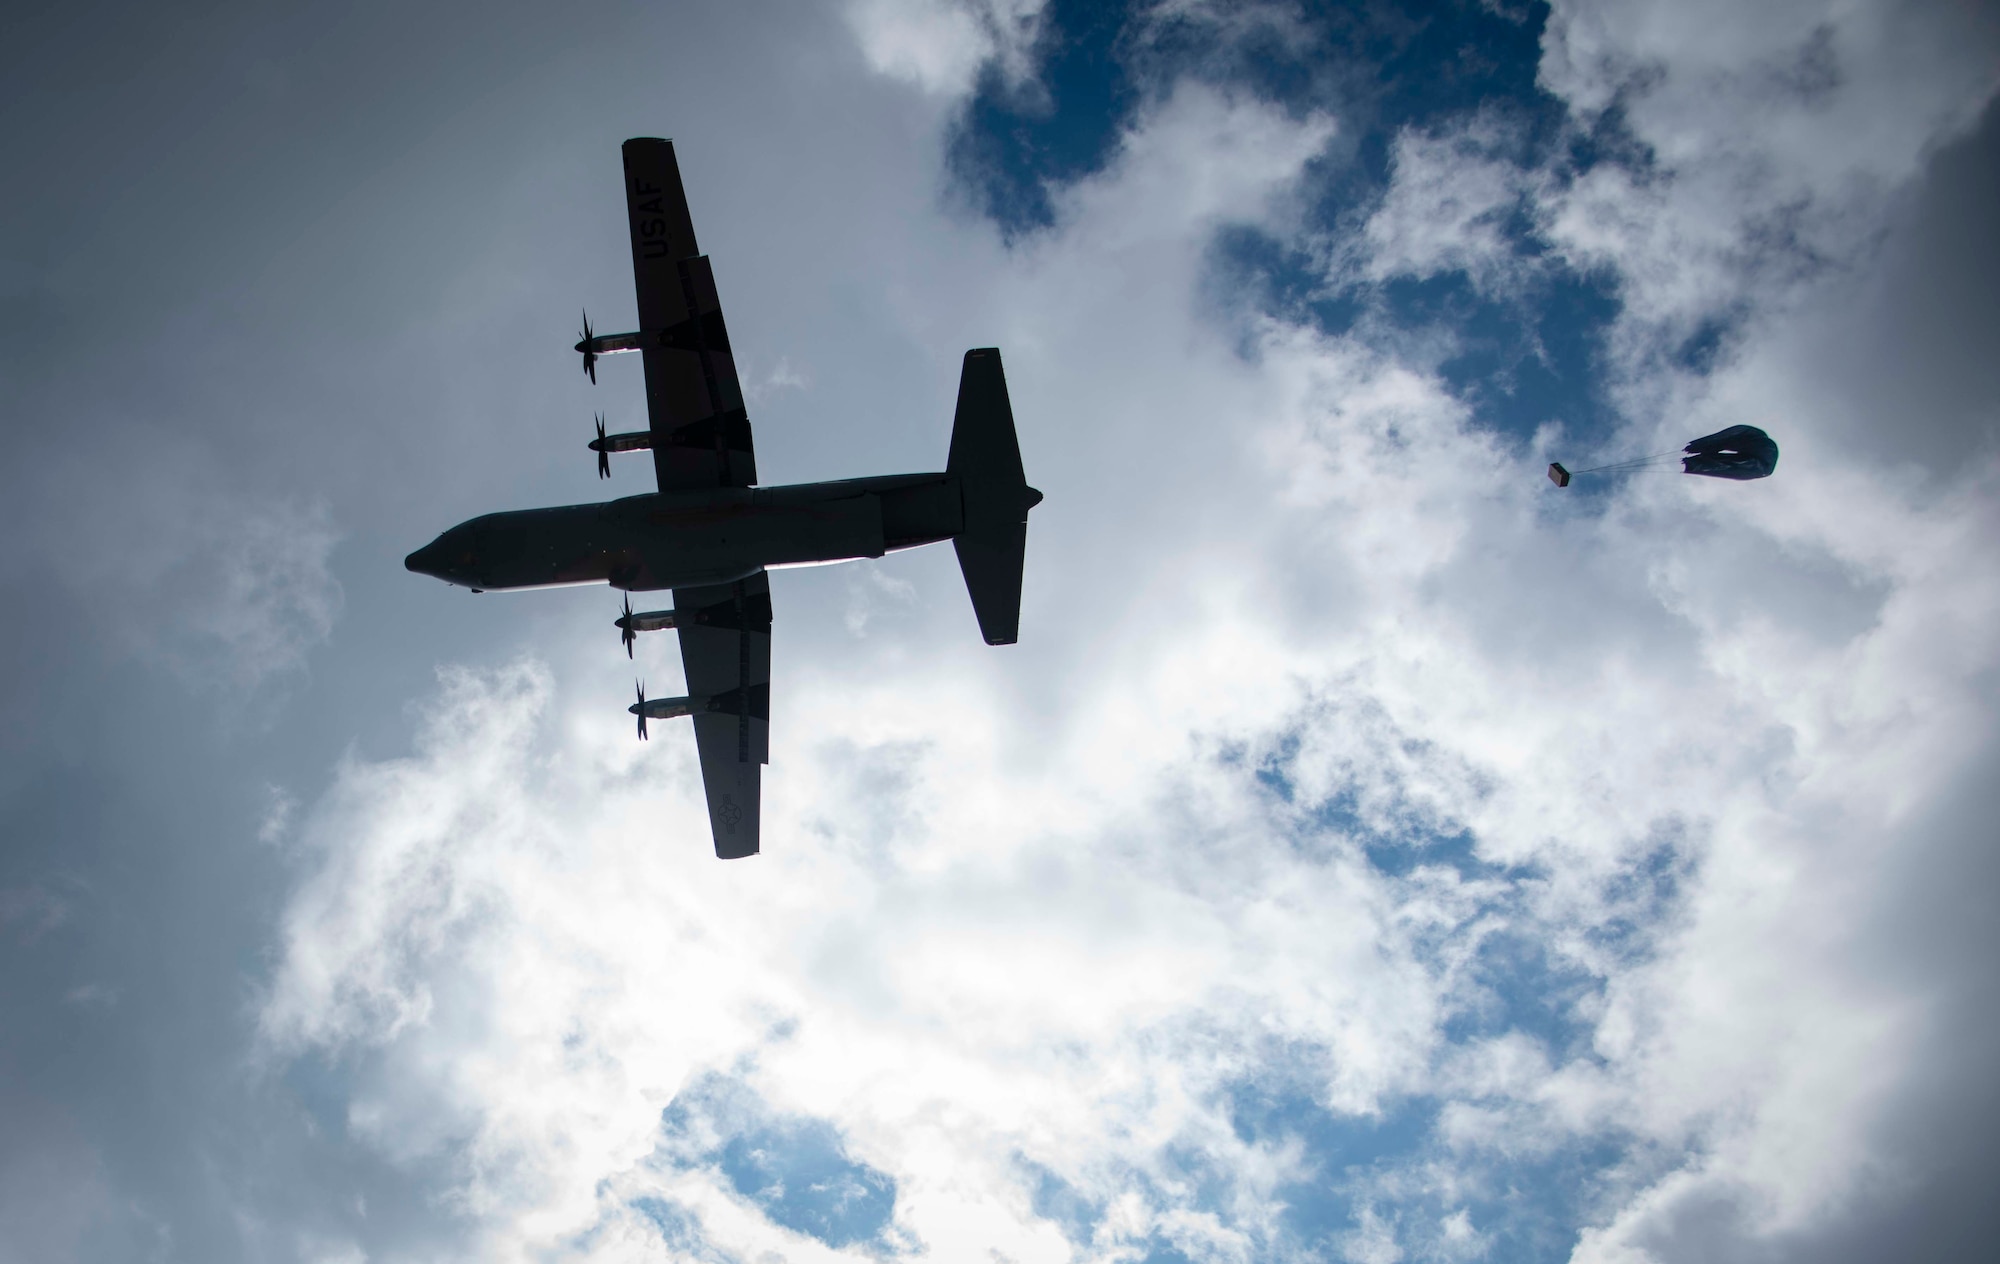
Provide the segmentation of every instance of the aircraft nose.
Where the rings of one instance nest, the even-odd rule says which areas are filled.
[[[476,534],[469,524],[462,524],[441,535],[429,544],[407,555],[405,561],[406,570],[457,584],[477,584],[479,561]]]
[[[409,554],[405,560],[406,569],[412,572],[450,581],[454,570],[454,553],[467,550],[454,550],[448,537],[442,535],[439,539]]]

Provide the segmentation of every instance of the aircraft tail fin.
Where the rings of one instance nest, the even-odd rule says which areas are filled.
[[[953,541],[983,638],[990,645],[1013,644],[1017,639],[1028,510],[1043,499],[1041,493],[1027,485],[998,348],[970,349],[965,356],[946,471],[958,479],[964,501],[964,530]]]

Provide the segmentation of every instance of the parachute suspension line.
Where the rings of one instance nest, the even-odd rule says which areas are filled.
[[[1667,451],[1584,469],[1569,471],[1572,477],[1593,473],[1634,471],[1677,464],[1683,456],[1682,449]]]

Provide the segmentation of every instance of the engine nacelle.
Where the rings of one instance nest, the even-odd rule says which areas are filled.
[[[698,699],[686,697],[651,699],[628,707],[628,713],[655,720],[684,717],[708,710],[707,699]]]
[[[590,441],[587,446],[593,451],[601,453],[623,453],[650,449],[652,445],[652,435],[650,431],[602,435]]]
[[[676,611],[661,610],[625,614],[614,621],[614,626],[628,633],[671,629],[679,626]]]
[[[618,334],[589,336],[579,341],[575,346],[576,351],[590,357],[640,350],[656,340],[656,336],[641,332],[631,332]]]
[[[629,432],[612,435],[607,435],[603,416],[600,412],[595,419],[596,437],[586,445],[597,454],[597,465],[599,478],[610,477],[609,454],[616,452],[628,452],[649,449],[652,445],[651,432]]]
[[[647,721],[711,714],[752,718],[769,722],[769,684],[763,683],[734,689],[703,697],[645,698],[643,684],[638,687],[638,700],[628,708],[628,713],[638,717],[638,736],[643,739],[648,738]]]
[[[628,713],[652,719],[663,719],[702,714],[744,715],[768,721],[769,707],[769,684],[765,683],[742,688],[736,688],[703,697],[684,697],[641,700],[628,708]]]

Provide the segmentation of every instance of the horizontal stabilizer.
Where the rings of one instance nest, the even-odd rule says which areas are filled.
[[[953,542],[984,641],[990,645],[1014,644],[1018,639],[1019,610],[1024,564],[1026,523],[1005,524],[977,533],[969,532]]]
[[[999,350],[987,347],[966,352],[946,472],[958,480],[964,503],[964,528],[953,541],[984,641],[993,646],[1017,641],[1028,510],[1041,501],[1041,492],[1027,486]]]

